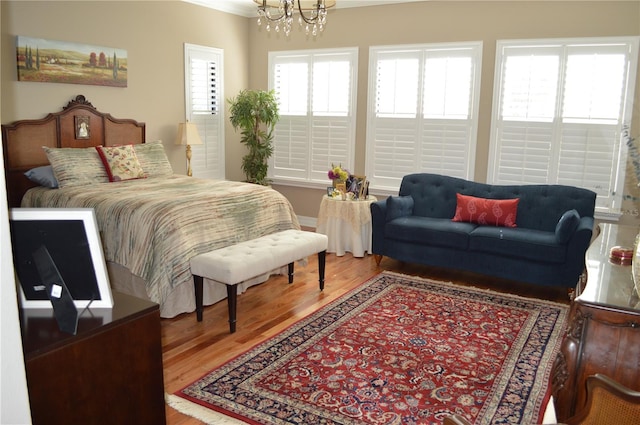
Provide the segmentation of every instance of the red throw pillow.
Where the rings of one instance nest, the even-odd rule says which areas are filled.
[[[470,222],[485,225],[489,225],[509,227],[516,227],[516,217],[519,198],[502,200],[481,198],[459,194],[457,194],[457,205],[455,215],[451,221]]]

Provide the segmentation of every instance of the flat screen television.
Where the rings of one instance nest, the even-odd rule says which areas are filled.
[[[14,208],[10,210],[10,228],[14,265],[19,287],[21,303],[24,308],[53,308],[47,288],[51,282],[43,282],[42,274],[43,266],[54,270],[53,275],[58,274],[71,295],[76,308],[94,307],[99,308],[112,308],[113,302],[103,251],[94,211],[90,208]],[[45,250],[49,255],[38,255]]]

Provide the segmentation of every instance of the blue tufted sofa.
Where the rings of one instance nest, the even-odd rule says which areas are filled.
[[[372,250],[379,265],[382,255],[406,262],[468,271],[501,278],[541,285],[574,288],[584,268],[584,257],[592,236],[596,194],[590,190],[560,185],[519,185],[507,186],[489,185],[441,175],[421,173],[404,176],[398,195],[372,203]],[[502,199],[518,199],[515,227],[484,225],[468,222],[452,221],[457,207],[457,193],[481,198]]]

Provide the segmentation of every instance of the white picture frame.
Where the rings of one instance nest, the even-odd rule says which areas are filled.
[[[48,295],[37,281],[38,274],[34,264],[29,263],[33,247],[45,245],[61,276],[73,297],[76,308],[113,308],[113,299],[100,236],[94,210],[90,208],[12,208],[9,212],[11,237],[14,261],[14,268],[20,294],[22,308],[33,308],[52,309],[53,307]]]

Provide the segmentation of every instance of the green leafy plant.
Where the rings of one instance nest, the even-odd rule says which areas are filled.
[[[256,90],[243,90],[234,98],[228,99],[230,106],[230,121],[236,131],[240,127],[242,136],[241,143],[245,144],[249,151],[242,159],[242,167],[248,182],[264,185],[270,184],[267,178],[268,160],[273,153],[273,132],[276,124],[279,119],[279,112],[277,100],[274,89],[270,91]]]

